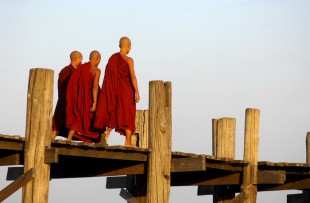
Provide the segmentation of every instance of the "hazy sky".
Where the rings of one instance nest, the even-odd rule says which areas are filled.
[[[90,0],[86,1],[68,0],[1,0],[0,5],[0,67],[2,71],[0,78],[1,105],[0,110],[0,134],[21,135],[25,134],[26,98],[29,72],[30,68],[47,68],[55,70],[55,93],[59,70],[69,64],[69,55],[72,50],[79,50],[84,56],[83,62],[87,62],[90,51],[96,49],[102,53],[102,61],[100,65],[103,74],[108,57],[118,51],[118,39],[126,35],[132,39],[132,50],[130,55],[135,61],[135,68],[142,101],[137,105],[138,109],[148,109],[148,81],[153,80],[171,81],[173,90],[173,151],[187,152],[212,155],[211,122],[212,118],[231,117],[237,118],[236,159],[243,159],[243,138],[245,109],[251,107],[261,109],[259,157],[259,161],[286,162],[305,162],[305,138],[310,129],[310,96],[309,92],[310,60],[310,0],[246,0],[152,1],[122,1]],[[105,178],[51,180],[49,202],[53,203],[70,202],[114,203],[125,202],[118,194],[120,190],[105,190]],[[212,202],[212,196],[196,197],[197,187],[172,187],[169,202]],[[258,193],[258,203],[285,202],[287,193],[299,193],[297,191]],[[7,167],[0,167],[0,185],[1,189],[10,183],[5,181]],[[110,144],[123,145],[124,138],[116,134],[110,138]],[[7,199],[5,203],[20,202],[21,190]],[[55,94],[54,105],[57,99]]]

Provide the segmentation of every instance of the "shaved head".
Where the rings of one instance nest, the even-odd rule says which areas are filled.
[[[82,54],[78,51],[72,51],[70,55],[70,60],[73,61],[79,58],[82,58]]]
[[[89,58],[91,64],[95,66],[98,66],[101,60],[101,54],[96,50],[95,50],[91,52]]]
[[[131,42],[129,38],[127,37],[122,37],[121,39],[120,37],[119,46],[120,48],[124,48],[123,47],[131,45]]]
[[[95,50],[91,52],[90,55],[89,59],[92,60],[92,59],[96,59],[101,58],[101,56],[99,52]]]

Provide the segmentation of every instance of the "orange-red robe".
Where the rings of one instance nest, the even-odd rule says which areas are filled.
[[[114,53],[110,58],[106,67],[105,72],[104,78],[99,97],[95,119],[95,123],[94,124],[95,128],[103,130],[107,127],[113,128],[123,136],[126,130],[135,131],[135,116],[136,112],[135,93],[131,80],[129,69],[129,65],[125,59],[118,53]]]
[[[93,99],[92,92],[94,79],[94,75],[90,71],[92,65],[88,62],[79,66],[72,75],[69,81],[68,85],[66,98],[67,102],[66,110],[67,116],[66,124],[68,128],[75,131],[74,137],[85,142],[100,142],[100,132],[93,129],[93,124],[94,112],[91,112],[90,110],[93,104]]]
[[[68,130],[66,127],[66,95],[68,83],[71,76],[75,70],[75,68],[70,64],[62,69],[59,74],[58,81],[58,99],[53,117],[53,122],[52,127],[53,131],[57,131],[59,136],[67,137],[68,135]]]

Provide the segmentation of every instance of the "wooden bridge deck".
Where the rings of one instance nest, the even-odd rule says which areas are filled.
[[[58,178],[69,178],[124,175],[145,174],[148,160],[149,150],[140,148],[129,148],[121,146],[111,146],[105,147],[99,144],[92,144],[80,142],[68,142],[64,140],[57,140],[51,143],[51,149],[46,149],[45,158],[45,163],[51,164],[51,179]],[[231,189],[240,192],[243,168],[248,164],[246,161],[221,158],[217,158],[208,155],[177,152],[172,152],[171,163],[171,186],[200,186],[200,194],[207,194],[212,188],[209,186],[222,185],[229,185]],[[258,191],[284,190],[293,189],[310,189],[310,164],[302,163],[277,163],[262,161],[258,163],[258,174],[257,179]],[[24,165],[23,161],[25,145],[25,141],[24,137],[18,136],[0,135],[0,166]],[[23,167],[9,167],[7,180],[13,180],[23,173]]]

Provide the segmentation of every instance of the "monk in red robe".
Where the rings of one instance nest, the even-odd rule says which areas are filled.
[[[52,137],[53,141],[55,139],[57,135],[65,137],[67,137],[68,133],[68,129],[66,127],[66,95],[68,83],[71,76],[74,71],[81,63],[83,58],[81,53],[77,51],[73,51],[72,53],[71,51],[70,57],[71,63],[60,71],[58,79],[58,99],[53,117],[52,130]]]
[[[94,113],[96,109],[97,105],[97,99],[99,91],[99,80],[101,72],[98,66],[102,57],[98,51],[92,51],[89,59],[90,61],[84,64],[80,65],[78,69],[74,72],[69,81],[66,98],[67,100],[66,112],[67,114],[66,124],[69,129],[68,137],[67,141],[71,141],[73,137],[82,141],[91,143],[92,142],[100,142],[100,132],[93,129],[93,121]]]
[[[130,39],[126,37],[122,37],[119,44],[120,52],[113,54],[110,58],[106,66],[104,78],[99,97],[98,107],[96,113],[94,127],[103,131],[106,143],[111,131],[114,128],[116,132],[126,136],[125,142],[125,146],[134,147],[131,142],[131,137],[135,129],[135,124],[136,104],[140,99],[136,76],[134,69],[134,63],[133,59],[127,56],[131,48],[131,43]]]

